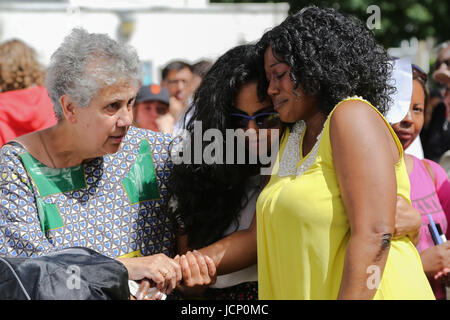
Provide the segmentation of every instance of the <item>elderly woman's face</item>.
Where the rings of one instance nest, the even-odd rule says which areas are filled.
[[[78,107],[76,111],[76,122],[78,137],[83,143],[87,153],[93,156],[100,156],[105,154],[117,152],[123,139],[126,134],[133,119],[132,109],[139,86],[123,82],[101,89],[97,96],[93,98],[87,107],[83,108]]]

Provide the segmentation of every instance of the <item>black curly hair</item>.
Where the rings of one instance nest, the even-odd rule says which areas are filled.
[[[204,247],[222,238],[224,233],[233,222],[238,222],[239,213],[248,201],[246,197],[246,184],[249,177],[259,173],[260,165],[240,164],[221,164],[194,164],[193,151],[190,163],[182,163],[174,166],[168,184],[168,191],[175,200],[177,204],[172,214],[181,216],[184,226],[183,233],[188,235],[188,246],[193,249]],[[244,84],[253,82],[257,83],[264,76],[262,68],[262,57],[257,54],[255,45],[248,44],[236,47],[228,51],[215,62],[204,77],[199,87],[194,94],[193,101],[187,113],[193,113],[185,128],[192,142],[194,138],[194,121],[201,121],[203,132],[212,128],[219,129],[225,138],[227,128],[231,128],[231,114],[236,105],[236,101],[239,91]],[[264,100],[267,96],[263,94],[259,96],[260,101]],[[193,146],[184,144],[183,148],[188,148]],[[203,149],[208,144],[203,141]],[[224,141],[224,158],[226,150]]]
[[[391,100],[390,96],[396,89],[388,83],[392,70],[389,56],[382,46],[377,43],[373,35],[360,20],[352,16],[345,16],[331,8],[319,8],[315,6],[310,6],[302,9],[295,14],[286,18],[281,24],[266,32],[257,44],[260,54],[264,54],[267,48],[271,47],[273,53],[276,58],[290,66],[290,78],[293,82],[296,90],[300,83],[306,94],[317,95],[319,99],[319,107],[322,112],[329,114],[334,106],[343,99],[350,96],[360,96],[371,102],[382,114],[386,113]],[[267,88],[267,83],[263,81],[261,87]]]

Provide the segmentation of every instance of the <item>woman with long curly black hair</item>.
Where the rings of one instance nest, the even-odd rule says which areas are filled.
[[[278,26],[265,33],[257,45],[264,56],[267,91],[281,120],[293,124],[283,135],[276,169],[258,199],[257,208],[258,268],[259,298],[264,299],[433,299],[433,294],[426,278],[416,249],[407,236],[395,238],[395,203],[398,195],[409,200],[409,182],[403,159],[403,148],[392,129],[382,115],[388,108],[393,87],[388,84],[391,68],[388,55],[360,21],[343,15],[333,9],[308,7],[289,17]]]
[[[255,45],[242,45],[229,50],[216,61],[204,78],[194,97],[191,109],[192,116],[187,125],[188,141],[192,141],[193,145],[185,144],[183,152],[192,147],[191,158],[184,161],[173,168],[168,189],[176,201],[175,215],[179,214],[183,217],[184,231],[189,249],[199,249],[210,245],[230,234],[240,230],[237,234],[244,249],[246,243],[245,236],[255,242],[256,236],[250,227],[253,221],[257,196],[261,190],[264,177],[260,175],[261,162],[250,162],[250,153],[254,152],[258,159],[259,152],[263,152],[259,144],[260,139],[270,140],[274,129],[280,129],[279,115],[274,112],[272,104],[266,95],[257,93],[257,81],[263,76],[261,56],[258,57]],[[244,259],[233,259],[239,264],[251,266],[234,273],[218,277],[216,283],[204,293],[204,297],[211,299],[257,299],[257,281],[256,252],[254,248],[244,252]],[[210,129],[218,130],[223,137],[227,137],[227,129],[242,129],[242,133],[253,130],[254,135],[249,134],[241,141],[246,144],[241,149],[234,139],[232,151],[225,139],[219,147],[224,150],[222,158],[211,164],[203,162],[195,163],[195,136],[196,124],[201,123],[201,135]],[[243,163],[237,163],[239,150],[244,152]],[[233,152],[232,163],[227,162],[228,152]],[[204,141],[201,150],[201,154],[210,143]],[[260,137],[258,133],[260,129],[267,129]],[[186,255],[187,259],[194,259],[194,254]],[[220,271],[227,272],[222,264]],[[207,250],[202,253],[209,254],[212,250]],[[235,270],[239,270],[233,262]],[[278,134],[275,138],[278,144]]]

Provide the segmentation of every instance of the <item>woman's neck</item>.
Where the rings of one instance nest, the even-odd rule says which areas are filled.
[[[62,123],[52,127],[46,130],[42,131],[44,141],[47,145],[49,149],[49,152],[57,168],[65,168],[80,165],[83,161],[93,157],[89,157],[86,150],[83,150],[82,146],[77,139],[73,139],[77,136],[70,127]]]
[[[305,120],[306,126],[306,130],[302,145],[303,147],[302,153],[304,157],[309,153],[315,144],[317,140],[317,138],[321,132],[324,124],[327,118],[326,114],[320,111],[318,111],[313,115],[309,118]]]
[[[73,138],[77,136],[72,131],[70,127],[63,123],[58,123],[55,126],[20,137],[16,139],[19,142],[25,147],[30,154],[42,163],[51,168],[66,168],[79,165],[84,161],[88,159],[87,152],[82,147],[77,140]]]

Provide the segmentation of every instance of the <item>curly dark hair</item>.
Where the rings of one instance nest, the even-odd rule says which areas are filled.
[[[192,158],[190,164],[183,163],[174,166],[168,184],[168,192],[176,200],[177,204],[173,214],[181,216],[184,224],[184,232],[188,237],[188,244],[190,248],[199,248],[210,244],[222,238],[225,231],[234,222],[238,222],[239,213],[248,201],[246,197],[246,183],[249,177],[258,173],[259,165],[241,164],[217,164],[196,164]],[[235,106],[237,96],[241,87],[247,83],[253,82],[257,83],[262,76],[261,62],[254,45],[241,45],[228,51],[217,60],[206,74],[194,96],[188,113],[192,112],[192,116],[186,126],[187,131],[193,142],[194,126],[194,121],[201,121],[203,131],[213,128],[220,130],[225,138],[226,128],[232,128],[230,122],[232,110]],[[263,101],[264,95],[258,98]],[[226,150],[224,141],[223,150]]]
[[[286,18],[281,24],[266,32],[257,44],[261,55],[270,46],[274,56],[291,67],[290,78],[293,82],[296,90],[300,83],[306,94],[318,95],[319,101],[319,107],[322,112],[329,114],[334,106],[343,99],[350,96],[360,96],[371,102],[383,115],[387,112],[391,100],[390,96],[396,89],[388,83],[392,70],[389,56],[382,46],[377,43],[373,35],[360,20],[352,16],[345,16],[331,8],[319,8],[315,6],[309,6],[304,8],[295,14]],[[267,83],[260,83],[267,88]]]

